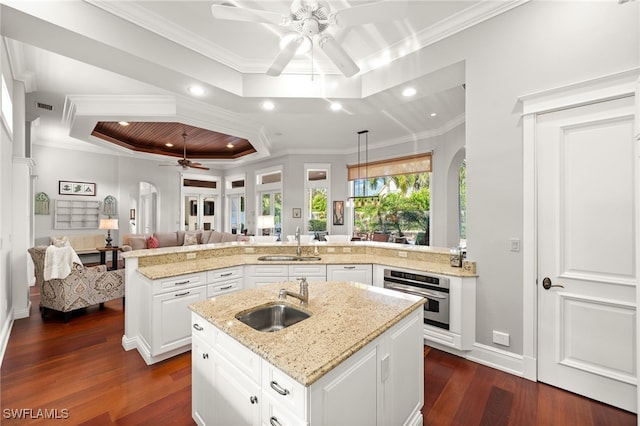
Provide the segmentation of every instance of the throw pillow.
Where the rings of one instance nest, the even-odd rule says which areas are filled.
[[[133,250],[146,249],[147,247],[147,240],[145,237],[141,236],[136,236],[138,237],[129,237],[128,240],[128,244],[131,248]]]
[[[147,241],[147,248],[151,249],[152,248],[158,248],[159,246],[159,240],[154,236],[150,236]]]
[[[184,237],[184,246],[193,245],[197,245],[198,243],[198,234],[196,233],[186,233]]]

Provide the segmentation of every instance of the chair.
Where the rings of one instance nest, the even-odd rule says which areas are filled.
[[[37,246],[28,249],[34,264],[36,283],[40,288],[40,307],[41,315],[44,319],[49,309],[64,313],[65,323],[69,320],[73,311],[93,305],[98,304],[103,308],[106,301],[122,298],[124,304],[125,289],[124,270],[117,270],[107,271],[106,265],[87,267],[78,264],[74,264],[69,275],[63,279],[56,279],[44,280],[45,254],[48,246]]]

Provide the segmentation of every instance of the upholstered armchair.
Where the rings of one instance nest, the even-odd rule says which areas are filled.
[[[51,279],[46,282],[44,278],[45,258],[47,246],[37,246],[28,249],[34,264],[36,283],[40,288],[40,309],[42,317],[46,316],[48,309],[64,312],[65,323],[71,318],[71,311],[97,304],[102,308],[104,302],[124,297],[125,293],[124,276],[124,270],[117,270],[107,271],[106,265],[87,267],[74,263],[70,273],[65,279]]]

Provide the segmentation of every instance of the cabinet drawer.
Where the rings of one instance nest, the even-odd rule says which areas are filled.
[[[261,426],[291,426],[306,425],[307,422],[294,414],[289,410],[283,407],[271,399],[268,395],[264,395],[261,404]]]
[[[227,280],[234,279],[242,277],[242,267],[234,267],[230,268],[226,268],[217,270],[207,271],[207,282],[209,284]]]
[[[239,278],[226,281],[218,283],[209,284],[207,288],[207,297],[210,298],[242,289],[242,279],[240,276]]]
[[[267,265],[259,264],[257,265],[248,265],[247,268],[246,275],[262,277],[267,276],[275,276],[288,277],[288,265],[281,264],[279,265],[272,265],[274,264]]]
[[[173,277],[167,279],[154,281],[153,290],[153,294],[163,293],[167,291],[174,291],[180,289],[192,287],[205,284],[205,273],[200,273],[196,274],[192,274]]]
[[[301,418],[305,418],[306,404],[307,406],[306,388],[302,385],[266,361],[262,360],[262,385],[263,395],[266,395],[278,404],[290,411],[296,416]]]
[[[234,366],[251,378],[256,383],[260,384],[260,357],[231,337],[215,328],[215,336],[214,349],[224,358],[232,362]]]
[[[314,264],[310,265],[289,265],[289,271],[288,275],[291,280],[301,277],[313,276],[314,277],[322,277],[326,278],[326,265],[322,264]]]
[[[208,321],[196,313],[192,312],[191,317],[191,331],[193,335],[199,335],[208,345],[213,347],[214,343],[215,335],[215,327]]]

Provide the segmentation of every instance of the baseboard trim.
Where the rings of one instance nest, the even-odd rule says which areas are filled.
[[[14,314],[12,308],[9,312],[5,320],[3,326],[1,331],[0,329],[0,366],[2,366],[3,361],[6,349],[8,345],[8,341],[10,337],[11,332],[14,320]]]
[[[466,358],[471,361],[511,374],[521,377],[526,377],[524,373],[525,369],[525,361],[523,356],[507,351],[493,347],[477,343],[475,343],[471,352],[467,354]]]

